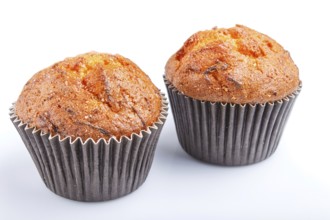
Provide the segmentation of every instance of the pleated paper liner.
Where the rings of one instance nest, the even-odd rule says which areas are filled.
[[[247,103],[243,105],[226,103],[201,101],[186,96],[180,92],[164,77],[165,84],[167,88],[171,106],[174,118],[179,141],[183,149],[189,154],[195,158],[208,163],[230,166],[235,166],[253,164],[266,159],[274,153],[278,145],[289,115],[296,99],[301,89],[301,86],[292,94],[283,99],[278,101],[252,105]]]
[[[121,197],[130,193],[137,189],[146,179],[152,163],[157,142],[168,112],[168,105],[165,95],[161,93],[162,97],[162,110],[159,119],[151,126],[137,134],[133,134],[129,137],[124,136],[118,141],[114,137],[107,141],[104,139],[100,139],[95,143],[91,138],[84,142],[79,138],[72,141],[70,137],[62,139],[57,135],[53,136],[46,134],[35,128],[30,128],[27,124],[23,124],[15,114],[15,106],[11,107],[10,116],[11,120],[19,133],[31,156],[37,168],[42,179],[47,187],[56,194],[69,199],[81,201],[102,201],[115,199]]]

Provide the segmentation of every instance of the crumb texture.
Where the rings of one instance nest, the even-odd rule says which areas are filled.
[[[274,40],[267,36],[249,28],[241,25],[237,25],[229,29],[219,28],[198,32],[192,35],[184,44],[168,61],[165,68],[166,78],[181,92],[186,95],[199,100],[218,102],[236,103],[236,104],[272,102],[283,98],[294,92],[299,86],[299,72],[297,67],[286,50]]]
[[[121,56],[102,53],[91,52],[63,60],[35,74],[25,85],[16,103],[16,113],[20,120],[32,127],[36,127],[46,133],[58,134],[62,137],[70,136],[74,139],[80,137],[84,140],[91,138],[95,141],[101,138],[109,139],[114,136],[118,139],[122,136],[129,136],[133,133],[137,133],[151,125],[158,120],[161,109],[161,98],[160,93],[150,79],[138,66],[128,59]]]

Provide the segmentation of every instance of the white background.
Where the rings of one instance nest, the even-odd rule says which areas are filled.
[[[329,70],[330,58],[329,9],[327,1],[235,1],[231,0],[221,1],[148,1],[61,1],[0,1],[0,168],[0,219],[139,219],[308,219],[330,219],[330,180],[329,107],[330,75]],[[151,170],[146,182],[135,192],[125,197],[112,201],[96,203],[87,203],[71,201],[55,195],[44,186],[30,157],[18,134],[9,120],[8,109],[17,98],[26,81],[36,72],[66,57],[92,51],[118,53],[129,58],[139,65],[159,88],[165,92],[162,77],[166,61],[183,43],[194,32],[215,27],[230,27],[236,24],[243,24],[269,35],[289,50],[300,71],[300,77],[303,82],[303,88],[294,108],[276,153],[266,161],[251,166],[230,168],[205,164],[193,159],[182,150],[178,143],[171,111],[161,135]]]

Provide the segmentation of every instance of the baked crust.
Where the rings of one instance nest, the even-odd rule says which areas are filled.
[[[161,97],[159,91],[149,78],[138,66],[128,59],[118,55],[91,52],[61,61],[35,74],[25,85],[16,103],[16,113],[20,120],[32,127],[36,127],[46,133],[58,134],[62,137],[70,136],[74,139],[79,136],[84,140],[91,138],[95,141],[101,138],[109,139],[114,136],[118,139],[122,136],[129,136],[133,133],[137,133],[151,125],[158,120],[161,109]]]
[[[214,28],[211,30],[201,31],[194,34],[185,42],[181,49],[171,56],[165,67],[166,77],[179,91],[186,95],[199,100],[217,102],[236,103],[236,104],[272,102],[283,98],[294,92],[299,86],[300,82],[298,69],[291,58],[289,52],[285,50],[274,40],[267,36],[249,28],[241,25],[237,25],[229,29],[219,28]]]

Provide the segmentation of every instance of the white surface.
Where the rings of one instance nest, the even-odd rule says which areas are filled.
[[[228,219],[330,219],[330,159],[328,98],[330,89],[329,58],[330,45],[329,24],[330,17],[326,1],[271,1],[210,1],[204,0],[199,2],[143,1],[60,1],[13,1],[0,2],[0,63],[1,67],[0,96],[0,149],[0,219],[55,219]],[[112,201],[99,203],[86,203],[71,201],[55,195],[45,187],[26,149],[9,119],[8,110],[12,102],[16,100],[25,82],[36,72],[64,58],[93,50],[102,52],[119,53],[129,58],[139,65],[151,78],[158,87],[165,91],[162,79],[165,62],[193,32],[214,27],[230,27],[237,23],[244,24],[274,38],[289,51],[299,68],[303,86],[302,92],[296,103],[277,151],[270,159],[258,164],[244,167],[230,168],[209,165],[196,161],[183,152],[178,143],[171,111],[161,135],[152,168],[146,182],[135,192],[123,198]]]

